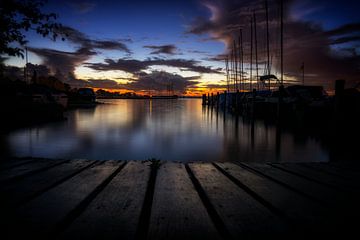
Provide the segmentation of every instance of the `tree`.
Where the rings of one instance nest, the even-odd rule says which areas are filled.
[[[41,12],[41,7],[45,5],[45,0],[0,0],[0,54],[6,54],[12,56],[24,57],[24,50],[19,46],[23,46],[28,42],[25,35],[25,31],[33,30],[44,37],[50,36],[55,41],[60,34],[56,32],[61,28],[61,24],[56,22],[57,16],[55,13],[50,13],[46,14]],[[61,40],[64,40],[63,36]]]

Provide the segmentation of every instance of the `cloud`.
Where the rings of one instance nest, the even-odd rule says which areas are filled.
[[[285,18],[284,23],[284,60],[285,74],[290,78],[296,78],[301,79],[301,74],[300,67],[302,62],[305,62],[305,75],[307,83],[314,84],[321,84],[328,88],[332,88],[336,79],[343,78],[349,80],[350,85],[359,80],[360,72],[360,58],[357,51],[353,48],[359,48],[359,42],[360,23],[355,22],[346,24],[330,30],[324,30],[321,25],[313,21],[305,21],[304,18],[300,19],[291,17],[297,13],[292,12],[292,6],[301,0],[288,0],[284,2],[285,6],[284,13]],[[265,50],[266,38],[266,20],[264,12],[264,1],[254,0],[256,1],[244,0],[234,1],[228,0],[222,1],[215,0],[211,1],[204,1],[203,4],[210,12],[210,18],[196,18],[189,27],[186,33],[201,35],[207,34],[212,39],[224,42],[227,47],[226,55],[232,47],[233,43],[233,39],[238,39],[239,29],[243,29],[243,33],[245,57],[245,61],[249,64],[250,28],[250,22],[254,12],[256,13],[259,56],[259,62],[266,60]],[[269,5],[270,44],[272,73],[279,72],[280,67],[279,58],[279,49],[280,45],[279,30],[279,9],[278,1],[270,0]],[[342,52],[350,50],[352,54],[342,54]]]
[[[356,32],[359,33],[360,31],[360,23],[353,23],[349,24],[346,24],[332,30],[328,31],[327,31],[324,33],[330,36],[345,35],[343,34],[356,33]]]
[[[152,45],[147,45],[143,47],[146,48],[154,50],[149,54],[165,54],[172,55],[176,54],[176,51],[177,49],[175,45],[162,45],[158,46]]]
[[[133,74],[137,74],[142,71],[147,69],[151,66],[157,66],[155,65],[164,66],[177,67],[184,71],[191,71],[199,73],[221,73],[221,69],[212,69],[214,68],[199,65],[199,61],[192,60],[178,59],[161,59],[157,58],[144,60],[143,61],[139,60],[122,58],[116,61],[111,59],[104,59],[105,63],[86,63],[85,66],[92,69],[99,71],[121,70],[122,71],[128,72]]]
[[[43,64],[47,65],[51,69],[54,74],[58,70],[65,76],[69,73],[74,73],[75,68],[87,61],[92,57],[98,54],[97,51],[98,49],[105,50],[118,50],[130,54],[131,52],[125,44],[119,41],[111,40],[94,40],[90,38],[81,32],[77,30],[66,26],[62,26],[57,33],[61,35],[66,35],[67,40],[78,45],[78,49],[74,52],[61,51],[52,49],[40,48],[34,48],[30,47],[27,49],[37,55],[43,60]],[[60,80],[68,81],[68,79],[66,78]]]
[[[130,54],[131,52],[127,46],[122,42],[127,41],[131,41],[130,39],[108,40],[95,40],[90,38],[83,33],[73,28],[67,26],[63,26],[56,32],[60,35],[65,35],[66,37],[65,39],[79,45],[84,48],[94,49],[115,50],[119,50],[127,53]]]
[[[158,94],[166,94],[170,91],[175,93],[173,94],[184,94],[189,87],[193,87],[200,82],[196,81],[200,76],[184,77],[176,74],[170,73],[163,71],[154,71],[149,74],[144,73],[137,78],[139,79],[131,79],[127,84],[118,83],[117,81],[108,79],[96,79],[78,80],[78,87],[87,87],[124,90],[125,89],[131,91],[154,91]]]
[[[69,52],[50,49],[33,48],[29,47],[28,50],[36,54],[43,60],[43,64],[47,66],[51,69],[53,73],[59,70],[64,74],[73,73],[76,67],[80,65],[84,62],[88,60],[93,56],[97,54],[96,52],[88,48],[81,48],[74,52]]]
[[[179,75],[166,72],[162,71],[155,71],[151,73],[141,76],[135,81],[133,81],[127,84],[120,84],[123,88],[136,91],[142,91],[153,90],[161,93],[161,92],[165,93],[172,90],[176,94],[183,94],[186,92],[187,88],[199,83],[192,78],[185,78]]]
[[[75,11],[81,14],[83,14],[87,13],[91,11],[96,7],[96,3],[92,2],[82,1],[73,1],[68,3]]]

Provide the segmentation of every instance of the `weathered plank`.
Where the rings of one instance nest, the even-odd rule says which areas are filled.
[[[96,165],[89,168],[65,182],[50,190],[17,209],[12,216],[5,230],[9,238],[16,239],[24,236],[25,233],[28,236],[42,238],[51,238],[50,233],[54,231],[59,224],[72,212],[82,204],[82,202],[119,168],[119,162],[106,162],[100,165]]]
[[[60,233],[59,239],[134,239],[148,181],[150,169],[146,164],[134,161],[128,163],[120,173],[116,175],[106,188],[92,201],[86,209],[64,232]]]
[[[39,159],[29,158],[11,158],[9,159],[1,159],[0,164],[0,171],[2,171],[10,169],[16,167],[32,162],[36,161]]]
[[[195,163],[189,165],[191,169],[205,191],[207,196],[220,216],[230,234],[236,238],[249,234],[258,235],[284,232],[288,231],[288,225],[283,220],[261,204],[251,196],[232,182],[225,176],[221,173],[211,164],[203,164]]]
[[[149,239],[219,239],[220,237],[217,232],[189,177],[183,164],[170,162],[161,166],[158,172],[155,189],[149,232]]]
[[[318,170],[318,171],[326,173],[332,176],[339,177],[349,181],[352,181],[360,187],[360,170],[355,168],[356,169],[351,169],[339,168],[332,165],[328,163],[302,163],[301,165],[314,169]]]
[[[57,160],[41,159],[30,163],[22,165],[3,171],[2,172],[0,176],[0,182],[7,182],[20,179],[22,178],[48,169],[59,165],[68,161],[69,160]]]
[[[329,209],[324,207],[320,204],[309,199],[276,183],[238,166],[232,163],[216,163],[215,165],[220,167],[224,171],[232,177],[234,177],[239,183],[244,185],[253,191],[263,199],[281,212],[282,212],[294,223],[304,231],[323,231],[333,224],[328,221],[329,217]]]
[[[34,174],[15,182],[11,182],[4,184],[0,186],[0,193],[2,197],[0,200],[0,208],[7,209],[12,208],[46,191],[76,174],[80,171],[91,165],[95,163],[95,161],[86,160],[82,160],[72,160],[43,171],[37,174]]]
[[[302,166],[298,164],[282,163],[284,164],[271,164],[271,166],[275,167],[288,172],[308,179],[314,182],[316,182],[336,189],[339,191],[344,191],[346,190],[351,192],[357,189],[357,185],[353,183],[342,178],[334,176],[329,176],[328,174],[309,168]]]
[[[256,173],[266,177],[282,185],[287,187],[292,190],[317,201],[331,206],[337,205],[339,201],[343,202],[344,198],[345,198],[334,189],[324,185],[306,179],[284,171],[266,164],[256,163],[237,163],[241,166],[244,166],[256,172]]]

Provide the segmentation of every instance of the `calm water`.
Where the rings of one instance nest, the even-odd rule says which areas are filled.
[[[229,161],[233,160],[265,162],[294,161],[328,161],[328,153],[315,140],[308,138],[299,138],[291,134],[277,131],[275,126],[267,125],[261,121],[256,121],[253,126],[240,117],[239,118],[203,107],[200,99],[179,99],[173,100],[101,100],[106,103],[93,108],[72,110],[67,113],[68,120],[15,131],[1,137],[2,152],[15,156],[26,156],[56,158],[115,159],[126,160],[144,160],[154,157],[162,160],[181,161]]]

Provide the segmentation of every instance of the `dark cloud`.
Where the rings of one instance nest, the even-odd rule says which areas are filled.
[[[94,79],[80,80],[74,79],[74,84],[77,80],[77,87],[91,87],[95,88],[116,89],[124,89],[132,91],[155,91],[156,94],[165,94],[171,91],[175,94],[181,94],[185,93],[187,89],[194,86],[199,83],[196,79],[199,79],[199,76],[183,77],[179,75],[166,72],[162,71],[155,71],[149,74],[144,73],[136,79],[132,79],[125,84],[119,83],[117,81],[108,79]]]
[[[53,73],[59,70],[64,74],[73,73],[76,67],[88,60],[97,53],[87,48],[81,48],[74,52],[68,52],[49,49],[31,48],[27,48],[32,52],[39,56],[43,61],[43,63],[51,69]]]
[[[290,77],[301,79],[301,72],[300,67],[302,62],[305,62],[305,71],[306,81],[311,84],[320,84],[324,85],[328,88],[332,88],[334,80],[341,78],[347,79],[350,85],[359,80],[360,72],[359,66],[360,62],[359,53],[353,48],[359,48],[359,39],[360,23],[350,23],[331,30],[324,30],[321,25],[314,22],[292,17],[292,6],[301,0],[286,0],[285,5],[284,14],[285,18],[284,25],[284,60],[285,74]],[[257,26],[259,57],[259,61],[262,62],[266,59],[265,51],[266,31],[265,32],[266,20],[264,12],[264,1],[255,0],[255,1],[246,0],[230,1],[232,0],[220,1],[203,1],[204,6],[211,12],[210,18],[196,18],[189,28],[187,33],[198,34],[209,34],[210,38],[219,40],[225,43],[227,47],[227,53],[232,46],[234,37],[237,40],[239,33],[239,28],[243,29],[243,34],[245,54],[245,61],[249,63],[250,29],[250,22],[254,12],[256,13],[257,21]],[[272,72],[279,73],[279,50],[280,46],[279,29],[279,6],[278,1],[273,0],[269,0],[269,13],[271,60]],[[351,50],[351,54],[342,54],[343,51]]]
[[[207,67],[199,65],[199,61],[192,60],[178,59],[163,59],[155,58],[153,59],[148,59],[143,61],[132,59],[119,59],[115,61],[111,59],[105,59],[105,63],[86,63],[85,66],[98,71],[120,70],[131,73],[136,74],[142,71],[147,69],[151,66],[157,66],[155,65],[175,67],[179,68],[184,71],[191,71],[199,73],[220,73],[221,69],[214,69],[210,67]]]
[[[119,41],[107,40],[94,40],[90,38],[81,32],[75,29],[69,27],[63,26],[57,33],[61,35],[65,35],[67,40],[78,45],[78,49],[74,52],[59,51],[59,50],[40,48],[35,48],[29,47],[28,49],[32,52],[39,56],[43,61],[43,63],[49,67],[53,73],[59,71],[65,76],[69,73],[74,73],[75,68],[91,58],[93,56],[97,55],[97,49],[108,50],[118,50],[129,54],[131,53],[125,44]],[[60,80],[62,80],[66,82],[70,81],[67,76]]]
[[[99,88],[112,89],[123,89],[123,86],[117,82],[113,80],[107,79],[90,79],[86,80],[87,87]]]
[[[130,54],[131,52],[125,44],[121,40],[95,40],[90,38],[83,33],[77,30],[70,27],[64,26],[59,29],[57,33],[61,35],[65,35],[66,37],[65,39],[79,45],[84,48],[95,49],[115,50],[119,50],[127,53]],[[129,41],[129,39],[125,39],[125,41]]]
[[[85,66],[92,69],[99,71],[122,70],[120,71],[122,71],[131,73],[136,74],[143,70],[147,69],[148,65],[149,66],[146,62],[138,60],[132,59],[119,59],[115,61],[111,59],[104,59],[105,63],[85,63]]]
[[[205,85],[206,88],[210,88],[211,90],[211,88],[220,89],[226,89],[227,87],[227,85],[225,84],[209,84]]]
[[[152,45],[147,45],[143,47],[154,50],[149,54],[165,54],[172,55],[176,54],[176,51],[177,49],[175,45],[162,45],[158,46]]]
[[[360,36],[349,36],[345,37],[342,37],[334,39],[331,43],[332,44],[341,44],[351,42],[355,42],[360,41]]]
[[[170,90],[177,94],[182,94],[186,92],[187,88],[199,83],[199,82],[195,81],[191,78],[185,78],[179,75],[166,72],[162,71],[154,71],[154,72],[139,77],[138,80],[131,82],[127,84],[120,84],[123,88],[136,91],[144,91],[153,90],[161,93],[162,92],[164,93]]]
[[[329,31],[326,31],[325,33],[330,36],[334,36],[347,34],[352,33],[360,33],[360,23],[353,23],[349,24],[346,24],[344,25]]]
[[[91,11],[96,7],[96,3],[95,2],[81,1],[73,1],[68,3],[75,11],[81,14],[87,13]]]
[[[208,52],[196,50],[188,50],[187,52],[191,53],[202,54],[210,54]]]
[[[210,56],[208,57],[203,59],[203,60],[210,61],[220,62],[224,62],[227,57],[227,54],[219,54],[214,56]]]

